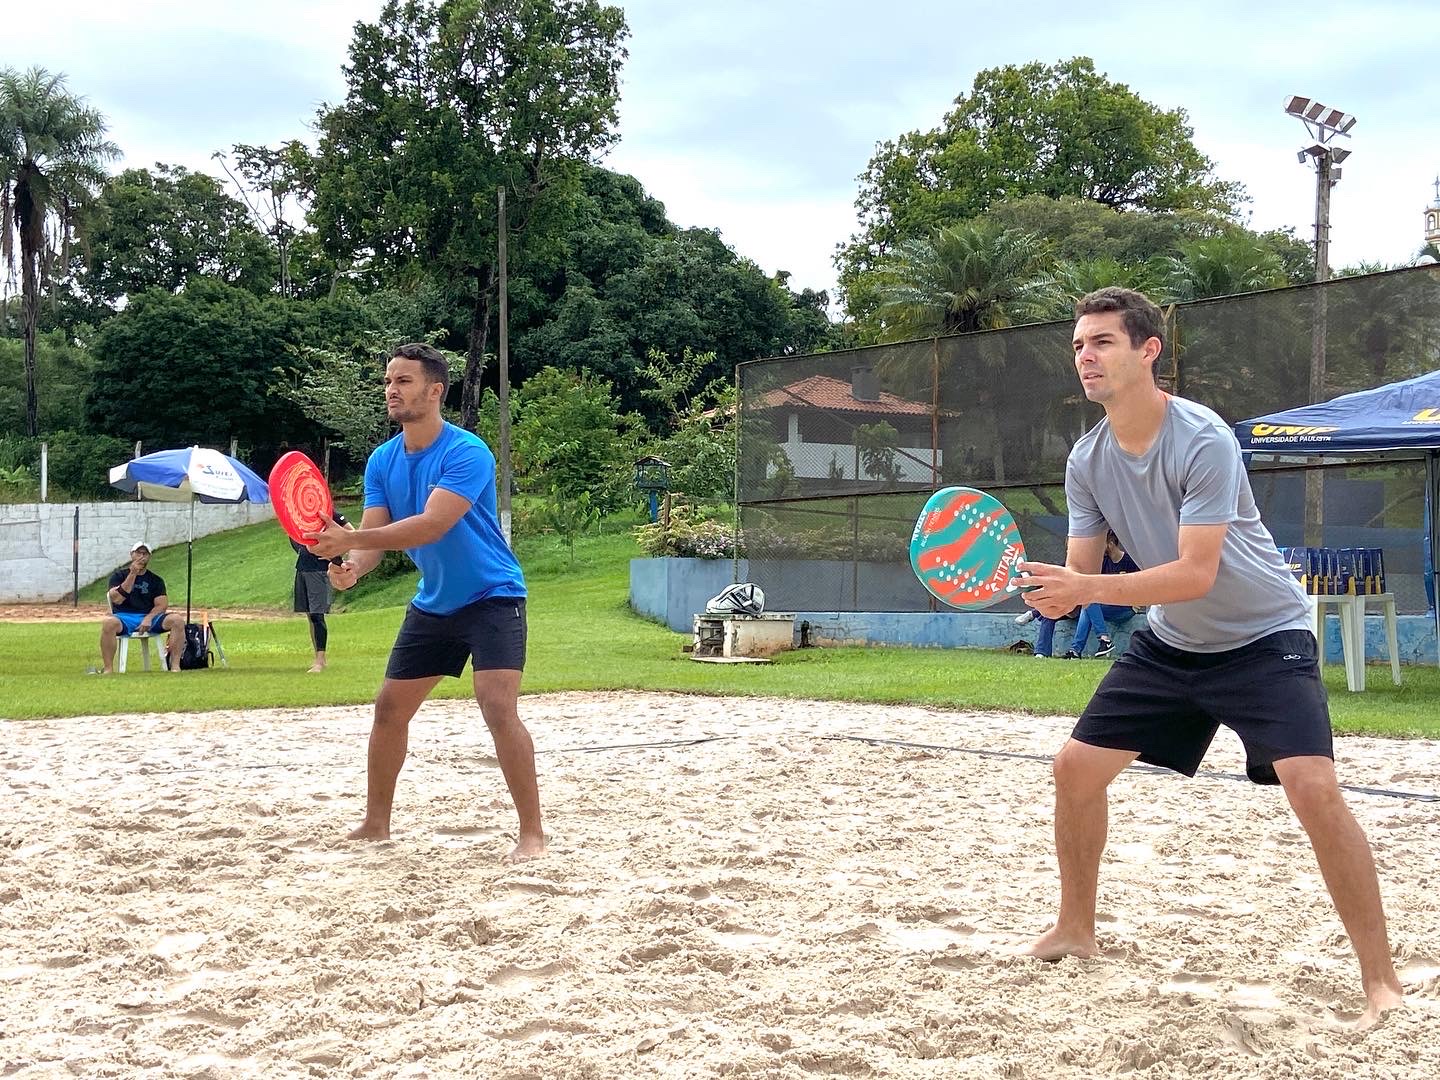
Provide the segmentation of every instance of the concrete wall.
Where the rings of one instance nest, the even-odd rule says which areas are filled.
[[[1014,624],[1014,612],[922,612],[805,610],[805,605],[779,607],[767,598],[767,611],[794,611],[797,640],[803,629],[813,645],[891,645],[933,648],[1002,648],[1018,640],[1035,641],[1035,624],[1019,627]],[[675,632],[691,634],[694,614],[703,611],[704,603],[732,581],[730,560],[669,559],[632,559],[630,600],[633,610],[663,622]],[[1402,615],[1397,618],[1397,635],[1402,664],[1433,664],[1437,663],[1435,623],[1432,616]],[[1389,660],[1383,619],[1377,613],[1366,618],[1366,657],[1373,662]],[[1327,662],[1343,662],[1338,619],[1333,613],[1327,619],[1324,647]],[[1069,647],[1077,623],[1063,619],[1056,627],[1053,653],[1058,656]],[[1142,615],[1116,629],[1114,640],[1122,650],[1132,632],[1146,625]],[[824,582],[832,564],[818,563],[816,582]],[[740,561],[740,580],[747,580],[748,562]],[[1093,636],[1086,651],[1094,652]]]
[[[185,542],[190,534],[190,504],[138,501],[97,503],[0,504],[0,603],[54,602],[70,596],[74,587],[73,565],[75,514],[79,510],[79,582],[82,587],[110,572],[128,560],[130,546],[141,540],[154,548]],[[198,537],[273,518],[270,503],[245,503],[233,504],[194,504],[194,535]]]
[[[693,633],[693,616],[703,611],[706,602],[734,581],[734,565],[731,559],[639,558],[630,561],[630,605],[637,613],[662,622],[671,630],[688,634]],[[739,580],[745,581],[749,563],[742,559],[739,564]]]

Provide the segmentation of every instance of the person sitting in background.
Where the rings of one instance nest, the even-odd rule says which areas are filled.
[[[107,596],[111,605],[111,613],[102,622],[100,641],[102,664],[100,675],[112,673],[118,636],[125,635],[170,633],[167,646],[168,667],[173,673],[180,670],[179,660],[184,640],[184,621],[180,614],[168,612],[168,599],[164,580],[147,569],[152,552],[146,543],[140,542],[132,546],[130,565],[118,569],[110,576]]]
[[[1023,626],[1032,621],[1038,621],[1037,635],[1033,648],[1033,657],[1038,658],[1051,658],[1053,650],[1053,641],[1056,624],[1060,619],[1053,619],[1040,615],[1033,607],[1015,618],[1015,624]],[[1081,610],[1077,608],[1061,618],[1076,619]]]
[[[1137,609],[1127,606],[1092,603],[1084,606],[1080,614],[1072,646],[1063,656],[1067,659],[1082,658],[1091,630],[1096,632],[1098,642],[1096,658],[1107,658],[1113,655],[1114,647],[1107,621],[1122,623],[1133,617]],[[1102,563],[1101,574],[1118,574],[1138,572],[1139,567],[1122,548],[1113,530],[1107,533],[1106,548]]]

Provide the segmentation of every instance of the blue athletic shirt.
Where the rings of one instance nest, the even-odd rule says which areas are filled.
[[[446,421],[436,441],[417,453],[406,452],[402,432],[377,448],[368,459],[365,475],[365,507],[385,508],[394,522],[422,513],[432,491],[438,487],[471,501],[470,509],[437,541],[405,550],[422,574],[413,605],[428,614],[447,615],[477,601],[494,597],[523,598],[527,593],[521,569],[500,529],[496,508],[496,471],[493,453],[479,437]]]

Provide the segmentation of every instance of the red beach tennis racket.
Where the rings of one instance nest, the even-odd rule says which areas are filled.
[[[314,536],[323,530],[327,516],[342,525],[348,524],[344,516],[336,512],[327,483],[321,470],[303,452],[291,451],[281,456],[272,468],[269,478],[269,494],[277,519],[286,533],[298,543],[308,545]],[[341,566],[343,559],[334,556],[329,562]]]
[[[1021,588],[1017,564],[1026,558],[1018,527],[1010,513],[991,495],[971,488],[949,487],[932,494],[919,516],[910,542],[911,567],[926,590],[947,605],[964,610],[981,610],[1007,599]]]

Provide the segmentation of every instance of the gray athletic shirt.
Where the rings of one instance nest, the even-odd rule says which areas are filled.
[[[1152,606],[1147,615],[1150,628],[1167,645],[1192,652],[1211,653],[1237,648],[1274,632],[1311,628],[1306,599],[1259,516],[1235,435],[1215,412],[1190,400],[1171,396],[1159,434],[1147,451],[1139,456],[1125,452],[1114,439],[1107,417],[1084,435],[1069,454],[1066,476],[1070,536],[1093,537],[1111,528],[1142,570],[1178,559],[1178,526],[1228,523],[1215,583],[1206,596],[1190,601]]]

